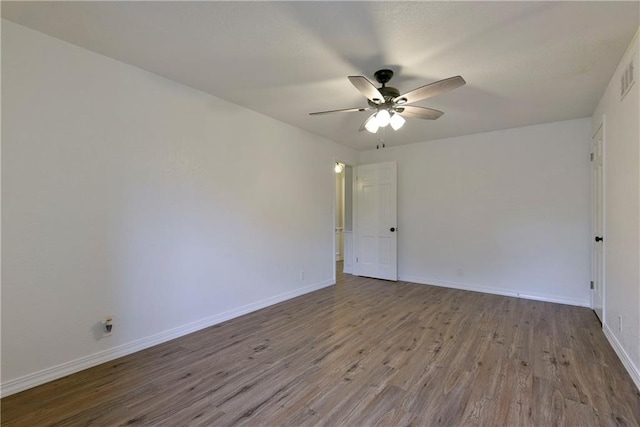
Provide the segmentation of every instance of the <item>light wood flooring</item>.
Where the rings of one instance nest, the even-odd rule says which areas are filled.
[[[328,425],[333,426],[406,425],[473,426],[640,426],[640,394],[604,337],[595,315],[589,309],[400,282],[396,283],[339,274],[337,285],[288,301],[1,400],[2,426],[122,426]]]

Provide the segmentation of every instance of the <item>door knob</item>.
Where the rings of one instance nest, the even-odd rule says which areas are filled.
[[[390,232],[395,232],[396,230],[396,228],[392,227],[390,228]]]
[[[597,236],[596,235],[595,240],[596,242],[600,242],[603,241],[603,237]]]

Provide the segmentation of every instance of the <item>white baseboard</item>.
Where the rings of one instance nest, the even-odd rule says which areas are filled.
[[[590,302],[575,299],[546,295],[535,295],[513,291],[479,285],[461,283],[434,279],[430,279],[407,275],[401,275],[398,279],[409,282],[436,286],[471,291],[527,299],[548,302],[585,307],[590,307]]]
[[[171,340],[252,312],[335,284],[334,280],[327,280],[319,283],[284,293],[206,318],[128,343],[89,355],[52,367],[5,382],[0,385],[0,397],[5,397],[98,365]]]
[[[633,362],[619,342],[612,331],[607,324],[603,324],[603,331],[606,337],[621,361],[638,389],[640,392],[640,370]]]

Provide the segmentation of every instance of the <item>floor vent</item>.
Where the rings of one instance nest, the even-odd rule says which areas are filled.
[[[634,62],[635,55],[632,55],[632,58],[628,65],[624,70],[621,77],[621,100],[623,99],[633,85],[636,79],[635,75],[636,73]]]

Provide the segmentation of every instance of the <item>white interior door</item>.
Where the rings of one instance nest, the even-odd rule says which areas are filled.
[[[397,281],[397,168],[395,161],[376,164],[365,165],[356,167],[356,181],[354,239],[354,275]]]
[[[593,309],[601,321],[603,321],[604,293],[604,225],[603,206],[604,202],[603,191],[603,148],[602,125],[592,139],[592,160],[591,164],[592,176],[592,282],[591,301]]]

